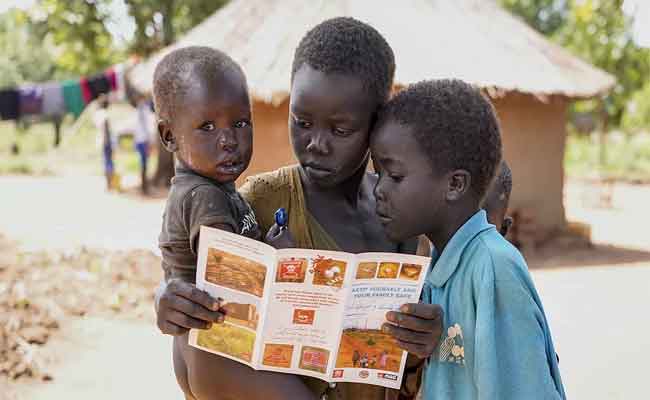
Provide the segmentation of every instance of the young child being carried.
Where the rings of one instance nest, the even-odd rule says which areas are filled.
[[[157,65],[154,76],[154,97],[159,135],[165,148],[176,155],[175,173],[167,200],[159,242],[166,282],[177,289],[168,291],[173,295],[161,297],[160,302],[173,302],[177,311],[175,316],[158,322],[170,325],[160,329],[176,332],[174,343],[174,367],[177,379],[187,399],[278,398],[313,398],[301,381],[289,375],[257,372],[239,363],[190,347],[187,336],[189,329],[208,329],[213,322],[220,323],[224,318],[219,302],[194,286],[196,270],[199,233],[202,225],[210,226],[256,239],[262,238],[253,210],[235,189],[235,181],[248,166],[252,155],[253,137],[251,108],[246,79],[239,65],[224,53],[208,47],[188,47],[173,51]],[[270,242],[282,248],[281,239],[289,239],[284,230]],[[201,321],[188,315],[200,315]],[[254,373],[256,380],[250,379]]]
[[[371,138],[372,157],[379,165],[380,177],[375,189],[377,210],[388,236],[396,241],[426,233],[433,245],[432,266],[424,285],[422,297],[425,303],[441,305],[443,312],[443,336],[437,349],[428,359],[423,376],[423,399],[484,399],[505,400],[528,399],[564,399],[565,395],[549,327],[542,304],[522,256],[489,222],[480,206],[501,160],[501,141],[499,125],[492,105],[476,88],[457,80],[419,82],[397,94],[384,108]],[[392,334],[401,323],[395,312],[389,312],[383,330]]]

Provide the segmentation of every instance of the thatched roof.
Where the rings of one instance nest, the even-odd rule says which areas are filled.
[[[491,90],[516,91],[538,95],[562,95],[574,98],[592,97],[610,89],[616,81],[614,77],[573,56],[567,51],[549,41],[521,21],[502,9],[492,0],[255,0],[232,0],[229,4],[208,18],[171,46],[162,50],[145,62],[136,67],[132,74],[132,82],[141,90],[150,91],[154,67],[165,54],[175,48],[193,45],[205,45],[218,48],[226,52],[242,65],[254,95],[266,101],[277,103],[286,98],[289,90],[291,65],[294,49],[306,31],[325,19],[337,16],[352,16],[373,25],[383,34],[394,50],[397,64],[396,83],[402,85],[426,79],[443,78],[458,78]]]

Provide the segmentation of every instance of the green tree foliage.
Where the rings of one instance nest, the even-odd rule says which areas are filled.
[[[644,86],[644,87],[634,93],[631,97],[624,112],[622,122],[622,127],[627,131],[633,132],[650,128],[650,80]]]
[[[610,125],[616,127],[620,125],[628,103],[647,83],[650,72],[650,50],[638,47],[633,40],[631,19],[622,10],[623,0],[501,0],[502,5],[514,13],[519,15],[532,26],[548,36],[552,40],[566,48],[574,54],[615,76],[618,82],[613,90],[605,96],[604,102]],[[581,111],[596,112],[600,106],[598,101],[577,102],[576,108]]]
[[[128,6],[129,13],[136,22],[136,33],[131,48],[134,53],[146,56],[152,53],[161,47],[173,43],[176,38],[205,19],[225,4],[228,0],[124,0]]]
[[[566,2],[555,0],[501,0],[502,5],[513,13],[520,16],[526,22],[538,31],[547,36],[552,35],[561,27],[565,20],[567,12]]]
[[[0,87],[12,86],[27,82],[37,82],[51,79],[55,73],[56,68],[51,53],[51,49],[47,42],[38,38],[34,31],[34,27],[30,22],[25,13],[14,9],[0,15],[0,55]]]
[[[623,0],[591,0],[579,2],[574,0],[570,3],[571,9],[567,21],[556,35],[557,40],[576,54],[616,76],[617,83],[612,92],[607,95],[605,99],[606,110],[611,122],[615,126],[619,126],[628,102],[633,96],[635,92],[642,88],[647,80],[650,72],[650,54],[648,49],[639,48],[635,43],[631,34],[632,22],[622,11]]]
[[[39,26],[41,35],[52,40],[56,47],[56,63],[61,70],[70,74],[81,75],[93,74],[123,59],[124,55],[113,45],[113,38],[105,25],[110,16],[109,0],[41,0],[30,12],[31,20]]]
[[[30,53],[24,57],[37,57],[41,53],[39,43],[43,42],[50,43],[55,65],[59,76],[75,76],[92,74],[125,59],[128,53],[132,53],[147,56],[164,46],[171,44],[180,35],[200,22],[226,3],[228,0],[41,0],[26,13],[14,10],[5,14],[20,14],[28,17],[26,23],[31,30],[12,34],[13,28],[0,31],[0,46],[12,40],[17,41],[15,37],[21,35],[19,43],[23,43],[26,36],[35,42],[34,51],[26,51],[23,45],[13,46],[10,53]],[[135,23],[135,33],[129,43],[119,46],[107,27],[113,18],[112,13],[115,3],[125,3],[129,14]],[[13,69],[21,69],[13,57],[7,60],[3,59],[2,64],[10,64]],[[33,66],[38,69],[44,67],[35,62]]]

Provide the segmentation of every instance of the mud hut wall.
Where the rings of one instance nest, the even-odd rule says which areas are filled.
[[[533,218],[533,229],[539,229],[540,236],[565,225],[565,213],[563,205],[563,190],[564,176],[563,161],[566,136],[566,112],[568,103],[566,99],[559,96],[551,97],[545,102],[527,94],[513,93],[493,101],[501,122],[505,156],[512,168],[514,184],[510,212],[519,211]],[[269,171],[295,162],[288,134],[288,100],[284,101],[277,107],[265,102],[256,100],[253,104],[254,146],[253,158],[248,169],[240,178],[239,183],[247,176]]]
[[[274,170],[281,166],[292,164],[296,162],[291,146],[288,133],[288,112],[289,104],[288,99],[277,106],[257,100],[253,100],[253,118],[254,140],[253,156],[249,167],[239,179],[238,183],[243,183],[245,177]]]
[[[551,97],[543,101],[530,95],[514,93],[493,101],[500,119],[501,124],[505,159],[509,162],[513,173],[513,189],[510,205],[510,213],[517,211],[532,220],[529,227],[536,231],[535,236],[540,239],[565,225],[565,212],[563,204],[564,169],[563,164],[566,139],[566,115],[568,103],[566,98],[558,96]]]

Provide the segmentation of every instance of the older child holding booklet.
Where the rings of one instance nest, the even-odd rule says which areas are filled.
[[[522,256],[487,220],[485,211],[479,208],[501,159],[501,139],[497,118],[490,102],[471,86],[455,79],[417,83],[397,94],[385,107],[371,138],[372,157],[379,165],[380,177],[375,189],[378,213],[389,237],[394,240],[426,234],[433,244],[432,265],[423,288],[423,298],[426,303],[441,305],[444,311],[443,336],[437,350],[428,360],[423,377],[423,398],[428,399],[506,399],[561,399],[565,397],[551,334],[542,304]],[[385,332],[394,332],[395,326],[387,323]]]

